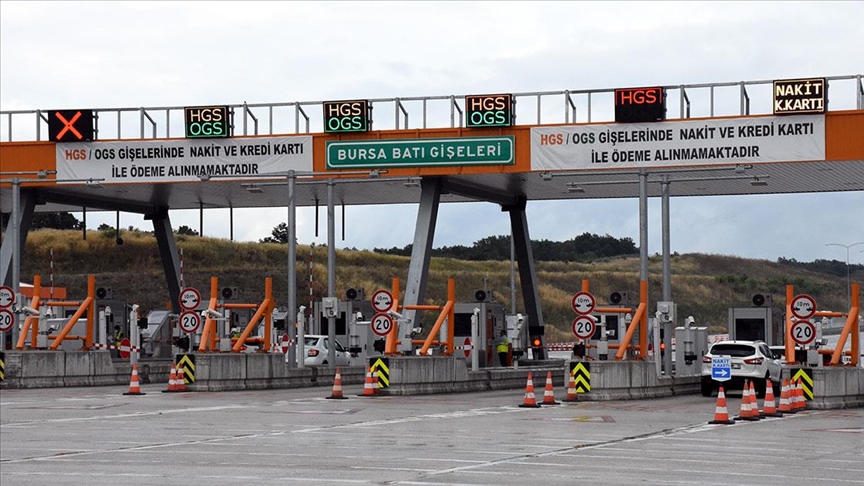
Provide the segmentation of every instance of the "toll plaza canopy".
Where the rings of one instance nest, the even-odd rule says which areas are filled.
[[[334,181],[335,200],[346,205],[418,203],[420,179],[439,178],[442,202],[481,200],[504,204],[514,201],[638,197],[640,172],[648,175],[648,196],[661,196],[661,183],[667,183],[670,196],[734,195],[864,190],[864,89],[860,75],[819,78],[531,93],[228,105],[207,107],[105,108],[0,112],[0,130],[8,141],[0,143],[0,202],[3,212],[10,212],[14,184],[37,199],[35,211],[115,210],[150,214],[168,209],[229,208],[286,206],[285,177],[297,176],[295,205],[314,205],[326,198],[326,181]]]

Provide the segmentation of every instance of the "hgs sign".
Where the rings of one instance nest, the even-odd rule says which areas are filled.
[[[503,94],[501,95],[470,95],[465,97],[466,127],[470,128],[491,127],[506,127],[512,125],[513,117],[513,99],[511,94]]]
[[[228,106],[220,106],[216,107],[185,107],[185,138],[222,138],[230,136],[230,128]]]

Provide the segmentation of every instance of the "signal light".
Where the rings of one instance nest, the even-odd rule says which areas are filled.
[[[536,347],[541,347],[542,343],[540,338],[538,337],[539,338],[534,338],[533,342],[533,346]]]

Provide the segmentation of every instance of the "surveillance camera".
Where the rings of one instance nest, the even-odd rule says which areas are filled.
[[[356,318],[358,321],[362,321],[363,317],[363,314],[361,312],[357,312],[356,314]]]
[[[306,308],[306,306],[302,305],[300,306],[299,307],[299,312],[305,312]]]
[[[137,312],[140,307],[138,304],[133,304],[131,310],[133,312]]]
[[[209,308],[207,309],[202,310],[201,315],[202,317],[206,318],[217,319],[222,318],[222,314],[219,313]]]
[[[110,316],[112,314],[112,310],[111,310],[110,306],[105,306],[104,311],[104,312],[106,316]]]
[[[688,316],[686,320],[687,323],[692,325],[693,324],[695,323],[695,320],[693,316]]]
[[[387,314],[396,319],[399,320],[403,319],[403,315],[391,309],[387,311]]]
[[[480,309],[478,308],[474,308],[473,313],[475,316],[479,316],[480,312]]]
[[[20,309],[27,313],[33,315],[38,315],[39,313],[39,311],[28,306],[25,306]]]
[[[522,314],[521,313],[517,313],[517,317],[516,315],[517,321],[518,323],[522,323],[524,320],[524,318]]]

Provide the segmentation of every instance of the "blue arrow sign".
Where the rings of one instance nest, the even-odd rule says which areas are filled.
[[[712,379],[716,381],[726,381],[731,379],[731,357],[725,356],[718,357],[712,357]]]

